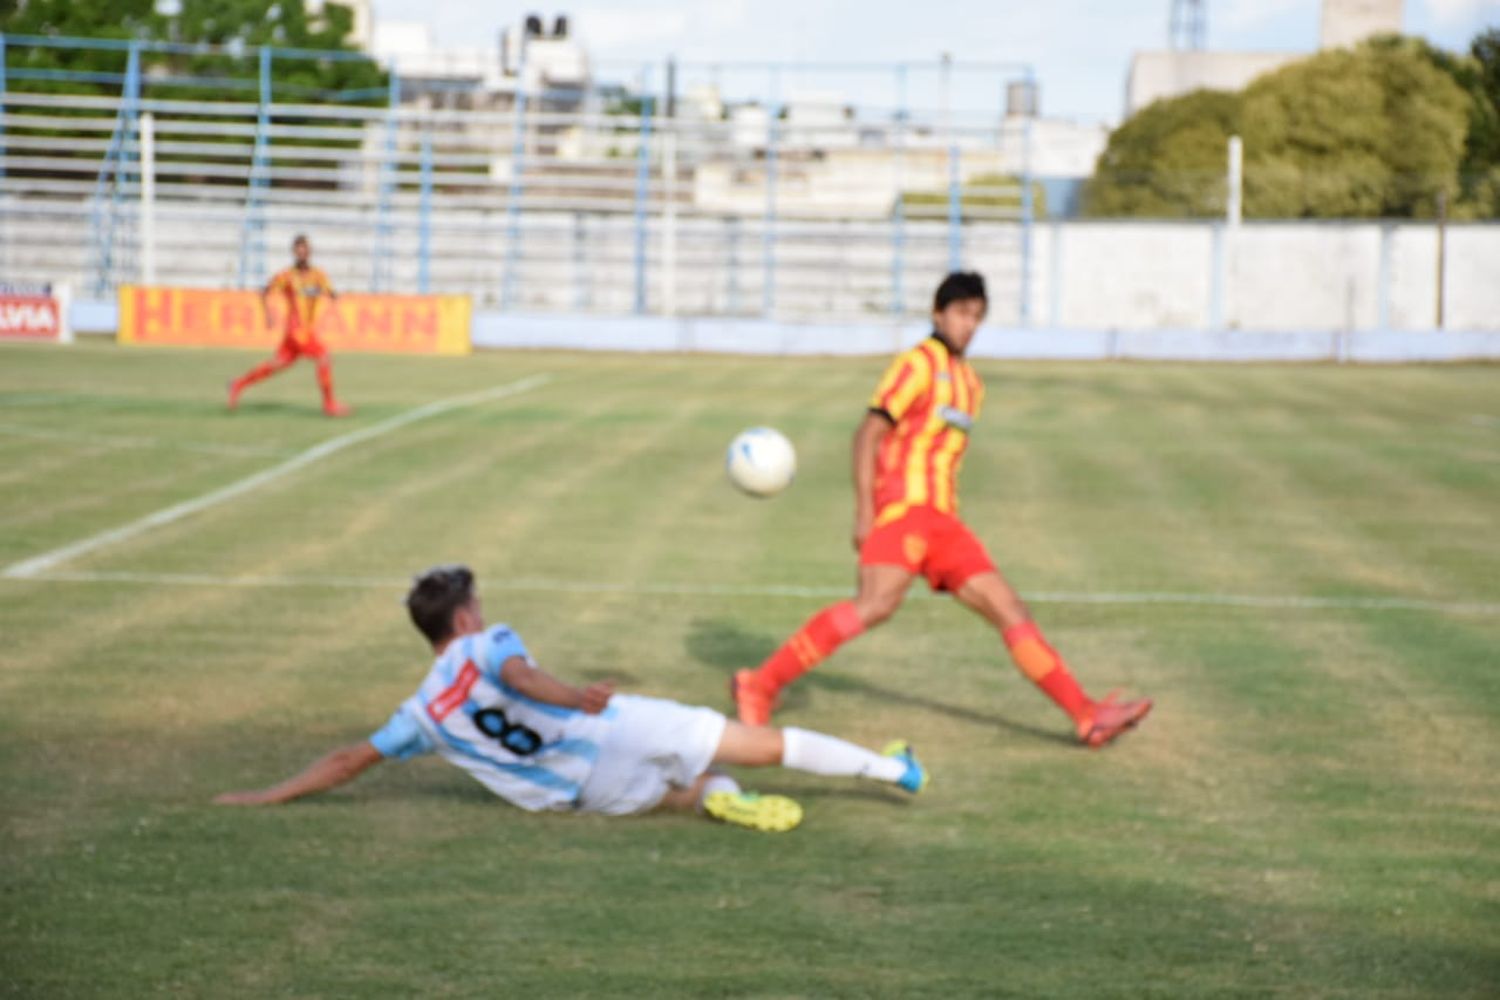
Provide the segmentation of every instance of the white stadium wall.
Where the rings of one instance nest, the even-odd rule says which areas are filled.
[[[1361,352],[1384,357],[1500,357],[1500,224],[1453,224],[1447,228],[1442,333],[1437,330],[1438,237],[1433,223],[1248,222],[1234,236],[1219,222],[1069,221],[1037,224],[1032,231],[1030,323],[1020,330],[1015,226],[977,223],[965,227],[966,264],[990,273],[996,297],[987,338],[1005,356],[1353,357]],[[630,265],[617,251],[586,269],[600,292],[581,302],[565,268],[507,312],[478,290],[500,282],[502,225],[437,248],[432,290],[475,294],[475,343],[658,350],[721,350],[752,353],[881,353],[921,324],[911,315],[896,323],[881,306],[884,247],[862,233],[840,252],[871,257],[860,263],[861,284],[841,289],[824,283],[836,259],[781,265],[776,279],[788,289],[769,318],[754,315],[761,300],[760,242],[749,238],[738,277],[711,255],[682,280],[680,316],[659,316],[661,269],[652,261],[648,316],[631,316]],[[72,315],[79,332],[112,331],[115,314],[108,296],[90,295],[86,222],[75,217],[50,218],[30,213],[1,212],[0,276],[69,283],[79,290]],[[234,283],[238,232],[231,226],[205,227],[185,212],[163,212],[156,225],[162,246],[195,246],[196,253],[161,255],[158,280],[165,285],[229,286]],[[336,282],[357,291],[370,272],[363,263],[367,232],[316,229],[316,245]],[[911,261],[905,279],[907,299],[916,308],[940,275],[946,252],[935,237],[930,252]],[[718,315],[722,289],[740,283],[739,315]],[[808,309],[821,292],[836,298],[837,306],[822,320]],[[271,261],[288,225],[272,226]],[[396,267],[399,287],[412,264],[401,260]]]
[[[1046,223],[1037,227],[1032,315],[1039,326],[1127,331],[1162,329],[1220,329],[1273,332],[1432,331],[1437,327],[1438,236],[1431,223],[1248,223],[1235,234],[1215,223],[1111,222]],[[1500,224],[1460,224],[1447,227],[1444,329],[1500,331]]]

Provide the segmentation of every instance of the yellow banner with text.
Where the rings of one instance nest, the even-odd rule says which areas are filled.
[[[279,344],[285,329],[285,304],[273,296],[268,324],[258,291],[226,290],[123,285],[119,290],[119,322],[117,338],[121,344],[250,348],[270,348]],[[404,295],[343,293],[320,312],[314,333],[330,350],[416,354],[462,355],[471,352],[471,300],[465,295]]]

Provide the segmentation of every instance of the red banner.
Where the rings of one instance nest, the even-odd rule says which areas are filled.
[[[33,295],[17,295],[0,293],[0,339],[63,340],[63,312],[60,302],[51,296]]]

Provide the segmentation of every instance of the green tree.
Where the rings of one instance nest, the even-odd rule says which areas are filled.
[[[0,0],[0,31],[7,35],[72,36],[125,40],[156,36],[161,30],[161,18],[155,14],[152,0]],[[10,71],[68,71],[96,74],[124,74],[127,62],[125,51],[101,49],[63,49],[21,45],[10,41],[5,50],[6,69]],[[7,83],[9,89],[22,91],[117,94],[121,86],[100,81],[89,82],[10,78]]]
[[[1086,210],[1093,215],[1180,217],[1219,214],[1223,205],[1226,142],[1230,134],[1242,135],[1245,149],[1245,212],[1248,217],[1316,218],[1432,215],[1438,194],[1457,195],[1471,117],[1469,94],[1423,48],[1404,39],[1378,39],[1356,48],[1323,52],[1259,77],[1241,94],[1201,91],[1156,103],[1140,111],[1112,134],[1087,193]]]
[[[1500,28],[1490,28],[1474,38],[1470,50],[1475,70],[1474,85],[1469,89],[1473,100],[1466,154],[1461,170],[1464,208],[1473,214],[1487,218],[1500,218]]]
[[[158,96],[186,99],[224,98],[226,90],[211,81],[238,82],[228,93],[242,97],[259,74],[255,56],[236,53],[262,45],[351,52],[347,39],[354,22],[350,7],[328,2],[316,16],[308,14],[305,0],[184,0],[176,16],[158,15],[153,0],[0,0],[0,31],[10,35],[38,35],[197,43],[228,47],[228,53],[142,53],[142,68],[147,84],[170,76],[204,78],[199,86],[158,85]],[[364,91],[363,103],[380,103],[386,75],[369,59],[280,59],[273,62],[272,94],[276,100],[308,99],[341,92]],[[66,49],[12,44],[6,47],[8,68],[122,74],[128,58],[121,50]],[[21,79],[10,82],[13,89],[118,94],[119,83],[79,80],[55,81]]]
[[[1433,215],[1437,194],[1455,195],[1468,122],[1467,98],[1462,89],[1417,48],[1400,39],[1378,39],[1356,48],[1323,52],[1260,77],[1245,90],[1242,129],[1246,149],[1245,204],[1247,215],[1262,217],[1408,217]]]
[[[0,0],[0,30],[7,34],[66,35],[106,38],[132,38],[156,29],[163,19],[155,13],[154,0]]]
[[[1474,37],[1467,54],[1450,53],[1415,39],[1406,40],[1463,88],[1470,100],[1468,130],[1463,158],[1459,168],[1459,198],[1453,214],[1463,217],[1500,217],[1500,28],[1490,28]]]
[[[1475,99],[1475,107],[1472,113],[1466,162],[1491,168],[1500,166],[1500,27],[1492,27],[1476,36],[1472,42],[1470,51],[1475,75],[1471,92]]]
[[[1200,89],[1175,98],[1159,100],[1139,111],[1112,134],[1084,195],[1084,212],[1089,215],[1174,218],[1216,215],[1224,211],[1227,138],[1239,131],[1242,99],[1238,93]]]

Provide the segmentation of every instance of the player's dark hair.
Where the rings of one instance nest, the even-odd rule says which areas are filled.
[[[405,601],[413,625],[435,646],[453,635],[453,615],[472,599],[474,590],[474,575],[468,567],[460,565],[443,565],[431,568],[416,577]]]
[[[294,236],[291,245],[294,250],[299,243],[308,244],[309,240],[306,234],[299,233]]]
[[[984,278],[977,272],[952,272],[947,275],[939,285],[934,296],[934,312],[942,312],[950,303],[966,300],[977,299],[987,303],[987,296]]]

